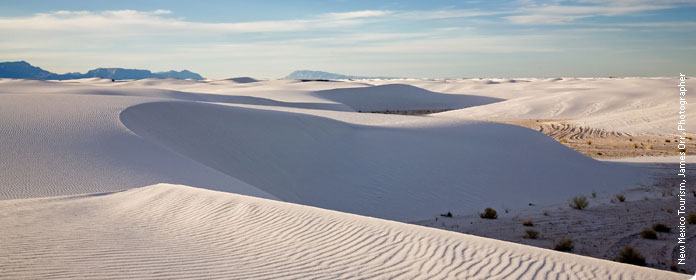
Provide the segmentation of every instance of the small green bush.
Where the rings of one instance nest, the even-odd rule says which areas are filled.
[[[654,224],[652,228],[657,232],[662,232],[667,233],[671,232],[671,228],[668,226],[664,224],[660,223],[656,224]]]
[[[497,219],[498,215],[497,216],[497,211],[491,208],[486,208],[483,213],[480,213],[480,217],[484,219]]]
[[[687,222],[690,224],[696,224],[696,213],[694,212],[692,212],[688,214],[687,218]]]
[[[621,202],[624,202],[625,200],[625,196],[621,194],[617,194],[619,195],[616,195],[617,200]]]
[[[639,251],[634,248],[630,246],[625,246],[618,254],[615,260],[619,262],[631,264],[635,265],[644,266],[646,265],[645,258]]]
[[[529,230],[526,230],[524,235],[523,238],[530,239],[537,239],[539,234],[539,232],[535,230],[531,229],[527,229]]]
[[[587,198],[583,196],[575,196],[571,201],[571,202],[570,206],[575,209],[581,210],[585,208],[589,205],[589,202]]]
[[[574,244],[571,238],[567,237],[568,238],[563,238],[556,243],[554,247],[554,250],[566,252],[572,251],[574,248]]]
[[[654,230],[650,228],[645,228],[640,234],[642,238],[649,239],[657,239],[657,232]]]

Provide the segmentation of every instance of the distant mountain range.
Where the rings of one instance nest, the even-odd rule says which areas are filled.
[[[196,73],[191,72],[187,70],[179,71],[158,72],[154,73],[148,70],[116,68],[99,68],[91,70],[84,74],[75,72],[63,74],[58,74],[47,71],[23,61],[5,62],[0,63],[0,78],[34,79],[47,80],[62,80],[88,78],[101,78],[122,80],[127,79],[164,78],[189,79],[201,80],[204,78]]]
[[[286,79],[309,80],[326,80],[349,79],[389,79],[395,77],[380,77],[358,76],[354,76],[338,74],[320,71],[304,70],[299,70],[293,72],[284,78]]]

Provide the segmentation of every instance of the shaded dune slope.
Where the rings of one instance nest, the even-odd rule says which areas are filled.
[[[190,102],[154,102],[129,107],[120,114],[121,121],[131,130],[146,139],[256,187],[282,200],[364,215],[399,220],[417,220],[449,211],[470,213],[479,211],[485,207],[514,208],[528,207],[528,203],[559,203],[578,193],[611,192],[622,188],[640,177],[636,170],[602,163],[579,154],[535,131],[510,125],[462,121],[447,125],[441,124],[395,127],[361,126],[310,115]]]
[[[488,104],[502,101],[502,99],[480,96],[443,94],[404,84],[389,84],[376,86],[353,88],[343,88],[318,91],[312,94],[323,98],[344,104],[357,111],[411,110],[435,110],[458,109]]]

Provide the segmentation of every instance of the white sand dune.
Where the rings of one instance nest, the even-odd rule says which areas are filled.
[[[573,151],[536,131],[509,125],[465,120],[463,112],[513,101],[507,101],[455,111],[458,115],[447,118],[361,114],[352,111],[371,102],[359,103],[367,91],[378,105],[421,106],[452,99],[406,86],[372,86],[364,82],[327,82],[261,81],[241,84],[234,81],[189,81],[153,79],[121,82],[100,79],[54,82],[0,79],[0,266],[0,278],[354,278],[587,279],[682,279],[679,275],[458,234],[319,209],[310,206],[408,222],[448,212],[472,214],[492,206],[500,211],[528,207],[528,203],[543,204],[565,203],[572,196],[594,191],[612,193],[641,181],[645,174],[633,167],[596,161]],[[471,106],[488,99],[460,95],[460,106]],[[407,102],[388,90],[413,90]],[[476,87],[501,86],[514,83],[502,81],[496,84],[478,83]],[[137,188],[159,183],[182,184],[196,188],[166,185]],[[333,89],[344,97],[323,96]],[[401,81],[416,85],[424,81]],[[272,201],[237,194],[279,200]]]
[[[509,125],[463,121],[451,123],[422,123],[397,126],[370,126],[354,125],[310,115],[189,102],[154,102],[130,107],[122,112],[121,119],[128,128],[144,138],[252,185],[282,200],[364,215],[405,221],[422,219],[450,211],[474,213],[488,207],[516,209],[527,207],[529,203],[546,204],[567,200],[574,195],[599,190],[603,192],[616,191],[635,182],[641,177],[638,171],[596,161],[581,155],[534,131]]]
[[[119,113],[124,108],[144,101],[140,98],[112,96],[44,94],[0,94],[0,154],[2,158],[0,165],[1,174],[0,179],[0,199],[34,197],[112,191],[163,182],[175,182],[214,189],[272,198],[272,196],[245,183],[144,140],[131,132],[119,122]]]
[[[102,279],[413,279],[687,279],[691,276],[601,260],[506,242],[293,204],[181,186],[162,184],[111,194],[0,201],[0,222],[3,226],[0,244],[3,252],[0,256],[0,279],[73,279],[77,278]]]
[[[679,105],[678,78],[638,78],[600,79],[586,78],[580,79],[519,79],[514,82],[493,79],[483,80],[471,79],[467,80],[429,81],[420,80],[402,81],[374,81],[374,84],[407,83],[433,91],[456,94],[477,95],[504,99],[507,101],[436,114],[443,117],[489,119],[560,119],[576,121],[580,125],[620,132],[638,133],[675,134]],[[688,131],[696,131],[696,124],[690,122],[687,126]],[[694,113],[687,111],[687,119]]]
[[[433,118],[376,115],[372,114],[362,120],[381,124],[366,125],[336,121],[348,114],[360,114],[325,110],[323,117],[309,114],[318,110],[303,111],[301,107],[266,106],[262,101],[253,109],[235,107],[230,99],[222,105],[204,102],[208,100],[218,103],[231,95],[191,93],[171,90],[147,90],[142,87],[24,81],[9,81],[6,90],[13,93],[0,94],[3,108],[0,125],[3,129],[1,152],[11,156],[1,164],[8,174],[0,179],[5,188],[0,195],[4,198],[17,198],[111,191],[163,182],[180,184],[272,198],[358,214],[405,221],[425,219],[448,211],[459,213],[476,213],[487,207],[514,209],[528,207],[529,203],[539,204],[558,203],[576,195],[594,191],[613,192],[634,184],[642,178],[637,170],[598,162],[577,153],[534,131],[509,125]],[[189,85],[203,83],[186,81],[179,84]],[[46,89],[46,94],[32,93]],[[284,105],[297,105],[294,101]]]

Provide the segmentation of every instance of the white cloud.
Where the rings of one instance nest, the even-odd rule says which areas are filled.
[[[600,16],[615,16],[673,8],[678,3],[683,1],[660,1],[628,0],[598,1],[591,0],[587,1],[579,1],[585,5],[549,4],[530,4],[518,9],[514,11],[513,15],[504,17],[512,23],[519,24],[567,24],[585,18]]]
[[[235,22],[211,23],[196,22],[164,17],[172,12],[165,10],[157,10],[150,12],[146,12],[131,10],[117,10],[115,11],[94,12],[84,11],[58,11],[47,13],[40,13],[30,17],[12,18],[0,18],[0,30],[7,30],[19,32],[23,30],[38,31],[68,31],[91,32],[95,31],[116,33],[123,31],[129,34],[134,32],[147,33],[196,32],[208,33],[213,32],[234,33],[257,32],[277,32],[329,28],[336,28],[361,24],[364,19],[389,15],[389,11],[359,11],[343,13],[330,13],[307,19],[272,21]]]

